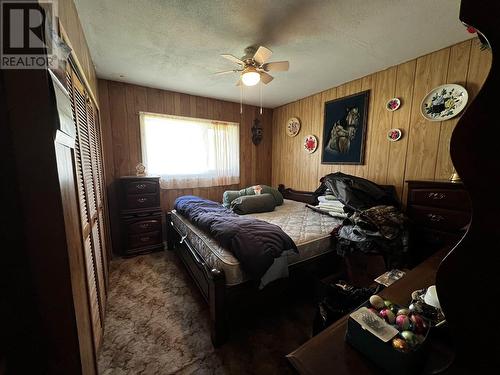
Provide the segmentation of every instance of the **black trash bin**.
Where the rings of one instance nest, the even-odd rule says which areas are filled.
[[[341,280],[338,281],[327,284],[323,291],[323,295],[317,305],[315,317],[313,325],[313,336],[317,334],[345,315],[351,312],[369,298],[372,294],[377,294],[382,287],[379,285],[375,287],[363,288],[357,288]]]

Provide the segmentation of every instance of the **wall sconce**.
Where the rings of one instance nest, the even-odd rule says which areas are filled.
[[[252,141],[254,145],[256,145],[260,144],[261,141],[263,136],[263,130],[260,124],[260,120],[259,119],[255,119],[253,123],[253,125],[251,129],[252,131]]]

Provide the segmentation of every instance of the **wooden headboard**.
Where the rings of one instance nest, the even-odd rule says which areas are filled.
[[[283,196],[284,199],[288,199],[296,201],[302,202],[313,205],[316,205],[317,203],[316,197],[314,196],[314,192],[300,191],[289,188],[285,188],[285,185],[279,183],[278,189]]]

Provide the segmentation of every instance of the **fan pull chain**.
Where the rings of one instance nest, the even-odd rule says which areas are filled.
[[[263,112],[262,105],[262,79],[259,84],[260,94],[260,114],[261,116]]]
[[[244,85],[240,84],[240,114],[244,113],[243,112],[242,102],[243,92],[243,88],[242,86]]]

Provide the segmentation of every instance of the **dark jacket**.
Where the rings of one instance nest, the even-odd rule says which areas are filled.
[[[394,189],[390,189],[383,187],[363,178],[345,174],[340,172],[336,172],[323,177],[321,185],[315,192],[315,197],[324,195],[327,189],[331,191],[335,197],[352,210],[356,211],[363,210],[380,205],[385,205],[398,207],[399,205],[394,193]]]

